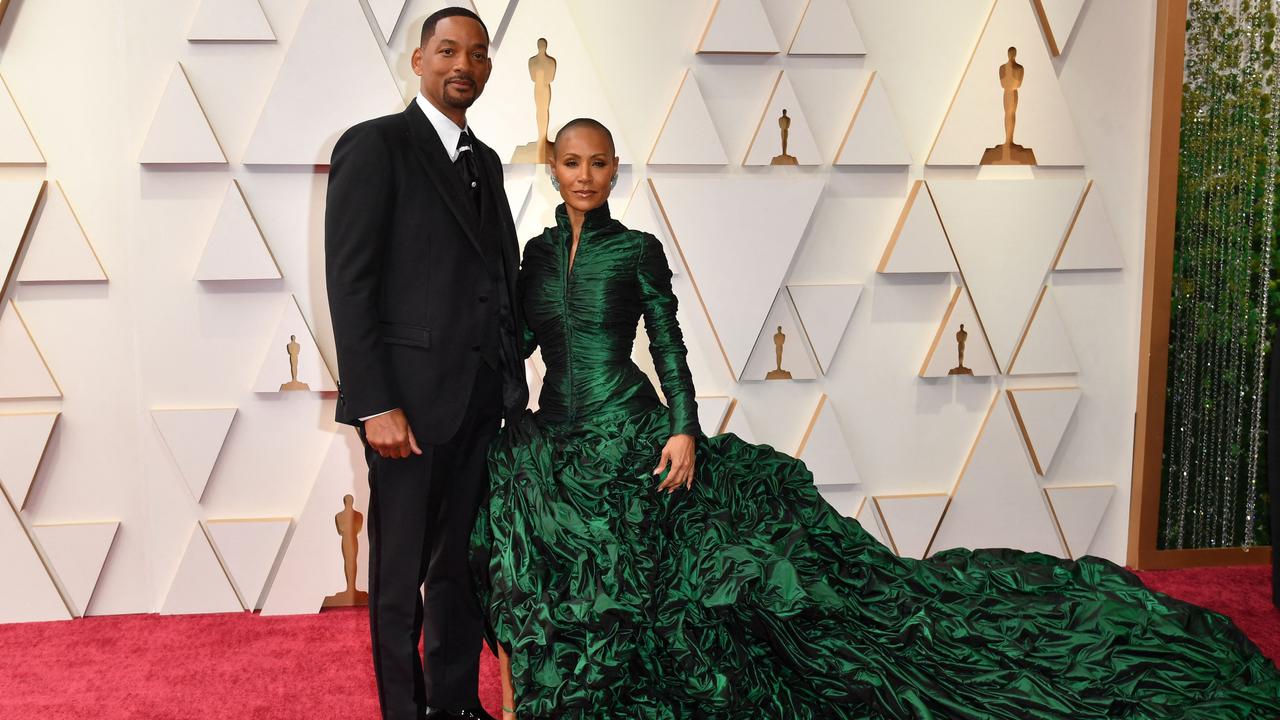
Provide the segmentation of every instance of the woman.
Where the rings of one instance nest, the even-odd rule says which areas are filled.
[[[1280,718],[1280,672],[1224,617],[1147,590],[1132,574],[1102,559],[1072,561],[1011,550],[945,551],[923,561],[900,558],[822,501],[801,461],[728,434],[708,439],[698,428],[694,395],[664,253],[654,236],[629,230],[610,218],[607,201],[618,165],[609,131],[592,119],[567,123],[557,136],[550,171],[565,203],[557,210],[557,224],[527,244],[520,273],[521,305],[531,329],[524,350],[540,346],[548,370],[538,412],[505,429],[490,452],[491,496],[472,536],[481,599],[516,692],[504,698],[504,718],[681,718]],[[638,319],[642,316],[668,408],[629,358]]]

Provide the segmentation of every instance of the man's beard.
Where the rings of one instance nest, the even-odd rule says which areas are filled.
[[[449,107],[457,109],[467,109],[473,104],[480,94],[479,87],[473,80],[471,86],[473,91],[470,96],[460,95],[457,90],[453,90],[451,84],[446,83],[442,97],[444,101]]]

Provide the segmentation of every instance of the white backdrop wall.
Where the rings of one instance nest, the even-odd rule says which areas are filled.
[[[0,181],[46,178],[59,181],[109,276],[109,283],[14,284],[12,296],[63,392],[58,400],[0,400],[0,413],[62,412],[20,517],[25,527],[112,520],[121,523],[84,613],[93,614],[240,608],[193,531],[202,520],[293,518],[288,546],[259,548],[257,561],[275,565],[275,583],[260,593],[242,587],[243,605],[281,612],[309,611],[343,584],[332,517],[348,490],[364,503],[363,463],[351,433],[332,424],[332,395],[252,392],[265,358],[284,358],[273,339],[283,311],[296,299],[331,367],[336,367],[323,283],[322,228],[325,173],[308,165],[245,165],[244,157],[309,0],[260,0],[277,41],[192,43],[186,37],[202,0],[13,0],[0,30],[0,70],[47,160],[44,166],[0,166]],[[830,488],[833,498],[952,493],[993,401],[1004,412],[1004,388],[1079,386],[1083,394],[1045,477],[1025,476],[1039,487],[1113,484],[1116,488],[1087,552],[1123,561],[1129,499],[1155,3],[1087,1],[1062,54],[1052,62],[1084,155],[1084,167],[1040,167],[1027,178],[1094,180],[1090,195],[1106,203],[1125,269],[1053,274],[1050,282],[1081,369],[1074,376],[921,379],[918,373],[949,302],[956,275],[876,273],[912,182],[978,178],[977,167],[932,167],[925,163],[988,16],[993,0],[847,0],[868,52],[857,56],[789,56],[785,51],[806,4],[803,0],[762,1],[783,52],[776,55],[699,55],[694,52],[715,4],[713,0],[567,1],[566,6],[632,159],[620,191],[651,177],[661,193],[663,179],[793,174],[825,185],[785,278],[785,284],[856,283],[866,285],[831,368],[812,382],[737,382],[728,370],[684,267],[675,280],[699,396],[733,396],[757,440],[794,453],[825,393],[862,485]],[[229,163],[140,166],[137,159],[168,81],[180,60]],[[283,278],[199,283],[192,277],[232,178],[239,181]],[[644,166],[681,80],[691,67],[730,162],[726,167]],[[822,156],[822,165],[798,169],[741,167],[779,69],[785,69]],[[869,70],[875,70],[889,97],[914,164],[882,168],[831,166]],[[153,409],[238,408],[201,499],[193,495],[151,415]],[[373,23],[355,29],[376,41],[405,95],[416,87],[407,62],[421,18],[444,2],[410,0],[387,46]],[[32,599],[30,587],[6,585],[0,620],[65,617],[78,610]],[[532,99],[526,84],[523,99],[485,95],[471,117],[480,138],[497,136],[503,105]],[[494,62],[523,69],[533,47],[499,45]],[[23,535],[0,537],[0,557],[34,552]],[[725,252],[752,252],[753,238],[725,237]],[[220,546],[222,563],[236,576],[235,550]],[[518,26],[521,0],[498,26]],[[554,96],[570,103],[574,91],[556,81]],[[546,177],[537,174],[533,193],[547,197]],[[302,105],[342,102],[322,93]],[[64,591],[74,582],[49,563]],[[509,177],[528,178],[530,168],[515,166]],[[982,144],[1002,140],[997,123]],[[375,15],[360,3],[361,20]]]

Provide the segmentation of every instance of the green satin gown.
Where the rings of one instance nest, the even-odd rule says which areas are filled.
[[[490,452],[491,493],[472,534],[475,580],[493,635],[509,650],[520,718],[766,719],[927,718],[939,719],[1280,718],[1280,673],[1225,617],[1148,590],[1128,571],[1100,558],[1075,561],[1005,549],[943,551],[923,561],[900,558],[822,500],[802,461],[731,435],[701,435],[669,271],[659,240],[610,219],[607,205],[588,214],[572,269],[568,262],[571,234],[562,204],[556,226],[527,244],[519,277],[520,301],[530,329],[525,351],[540,345],[547,370],[539,411],[504,429]],[[667,438],[679,432],[696,435],[697,470],[692,490],[659,494],[653,472]],[[668,409],[630,358],[637,322],[643,316]]]

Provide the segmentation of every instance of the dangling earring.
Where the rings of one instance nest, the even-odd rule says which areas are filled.
[[[617,183],[619,178],[618,174],[616,174],[612,177],[610,185],[611,189],[616,188]]]
[[[554,175],[549,175],[551,185],[556,192],[560,192],[561,188],[560,182],[558,180]]]

